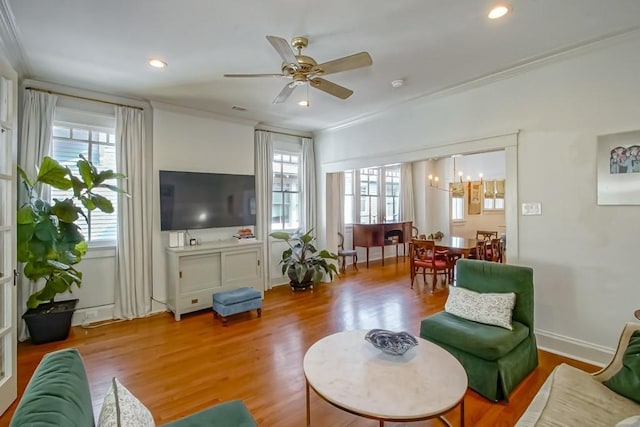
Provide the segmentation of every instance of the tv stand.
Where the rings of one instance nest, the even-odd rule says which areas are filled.
[[[256,288],[264,298],[263,249],[263,243],[259,241],[244,242],[240,243],[235,239],[233,240],[202,244],[194,246],[176,247],[167,248],[167,296],[167,307],[173,312],[176,321],[180,320],[182,314],[204,309],[212,309],[212,297],[214,293],[228,291],[247,286]]]

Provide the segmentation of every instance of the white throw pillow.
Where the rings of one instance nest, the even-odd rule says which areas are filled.
[[[478,293],[461,287],[451,286],[449,289],[449,295],[445,305],[445,311],[462,318],[482,323],[501,327],[512,330],[511,320],[516,296],[514,292],[504,293]]]
[[[615,427],[640,427],[640,415],[636,415],[625,419],[617,423]]]
[[[155,427],[155,423],[152,415],[149,410],[114,377],[112,381],[112,385],[104,399],[97,425],[99,427]]]

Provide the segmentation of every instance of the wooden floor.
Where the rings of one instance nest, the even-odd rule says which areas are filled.
[[[301,362],[307,349],[320,338],[342,330],[381,328],[418,334],[421,319],[442,309],[447,296],[447,289],[438,289],[432,295],[419,277],[414,289],[410,289],[408,265],[401,257],[396,264],[391,258],[384,267],[373,263],[368,270],[363,265],[358,273],[350,269],[331,284],[320,284],[313,290],[292,292],[288,286],[281,286],[265,293],[262,318],[258,318],[255,311],[230,317],[227,328],[214,318],[210,310],[184,316],[182,321],[176,322],[170,313],[88,329],[74,327],[67,341],[38,345],[23,343],[18,346],[18,392],[20,396],[43,354],[65,347],[77,347],[83,356],[88,373],[96,418],[112,377],[116,377],[150,409],[159,425],[215,404],[233,399],[242,399],[261,427],[299,427],[305,425],[305,383]],[[492,403],[469,390],[465,398],[465,426],[513,426],[554,366],[563,362],[594,372],[595,367],[541,351],[539,367],[523,381],[510,397],[510,403]],[[349,414],[331,406],[312,392],[311,399],[312,426],[324,427],[345,426],[377,426],[378,422]],[[436,420],[410,423],[386,423],[387,426],[441,426]],[[0,419],[0,426],[8,425],[16,403]],[[455,426],[459,425],[459,412],[457,408],[446,416]]]

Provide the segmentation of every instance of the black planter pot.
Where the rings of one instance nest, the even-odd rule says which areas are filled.
[[[22,317],[26,322],[32,342],[36,344],[40,344],[55,341],[65,340],[68,336],[70,330],[72,317],[79,299],[63,301],[56,301],[48,303],[43,303],[34,309],[28,309]]]
[[[290,285],[293,290],[305,290],[310,287],[313,287],[312,279],[313,275],[313,271],[308,270],[305,275],[302,282],[298,282],[296,277],[295,270],[291,267],[288,271],[288,275],[290,279]]]

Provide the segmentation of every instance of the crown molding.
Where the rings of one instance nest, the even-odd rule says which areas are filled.
[[[545,66],[561,62],[570,58],[581,56],[588,53],[608,48],[615,44],[629,40],[640,35],[640,25],[603,36],[571,45],[558,48],[544,54],[524,59],[510,66],[461,83],[439,89],[410,98],[370,113],[366,113],[352,119],[315,131],[320,134],[340,130],[371,121],[399,108],[410,108],[422,103],[456,94],[514,77]]]
[[[6,58],[11,65],[18,74],[27,76],[31,75],[31,68],[24,53],[19,35],[19,31],[15,23],[15,17],[7,0],[0,0],[0,45],[5,52]]]

